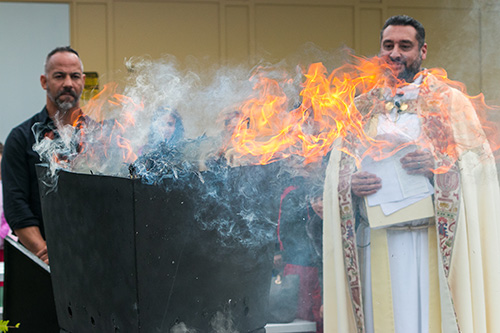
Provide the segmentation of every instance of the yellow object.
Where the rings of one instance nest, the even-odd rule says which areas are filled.
[[[88,101],[99,93],[99,76],[97,72],[84,72],[85,76],[86,74],[84,87],[81,98],[82,105],[83,105]]]

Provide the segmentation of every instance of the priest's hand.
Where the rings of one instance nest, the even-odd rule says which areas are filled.
[[[406,170],[408,174],[421,174],[426,176],[429,178],[433,178],[434,160],[433,155],[427,150],[417,150],[407,154],[402,158],[400,160],[402,167]]]
[[[380,178],[373,174],[366,172],[361,171],[353,174],[351,180],[351,187],[353,194],[359,197],[363,197],[372,194],[376,193],[382,186]]]

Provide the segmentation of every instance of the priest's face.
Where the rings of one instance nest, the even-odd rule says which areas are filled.
[[[379,56],[386,61],[393,71],[395,75],[400,79],[408,82],[412,82],[415,76],[421,69],[421,62],[426,59],[427,49],[427,44],[424,44],[420,48],[417,40],[417,30],[412,26],[401,26],[389,25],[383,32],[382,36],[380,53]]]

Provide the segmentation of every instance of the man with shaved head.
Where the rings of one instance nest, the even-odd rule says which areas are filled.
[[[85,76],[83,72],[83,65],[77,52],[69,46],[56,48],[47,55],[44,67],[44,72],[40,78],[41,86],[46,92],[46,104],[42,111],[13,129],[6,140],[2,164],[3,193],[5,217],[22,244],[39,258],[48,264],[49,262],[43,224],[37,177],[34,164],[40,163],[40,156],[33,149],[34,143],[45,137],[54,138],[58,136],[57,130],[63,126],[72,124],[81,115],[80,104],[80,99],[84,86]]]

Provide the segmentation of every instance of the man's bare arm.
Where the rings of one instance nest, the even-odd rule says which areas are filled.
[[[39,227],[35,226],[17,229],[16,228],[15,233],[19,240],[29,251],[33,253],[47,264],[49,264],[49,262],[46,243],[41,234]]]

